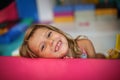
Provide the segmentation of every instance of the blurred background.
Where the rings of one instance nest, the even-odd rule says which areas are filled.
[[[23,40],[24,34],[26,30],[29,26],[30,25],[34,23],[46,24],[50,24],[59,28],[68,33],[75,38],[78,35],[84,35],[88,36],[89,39],[91,39],[95,47],[97,53],[98,52],[107,53],[107,49],[108,50],[112,48],[115,48],[120,50],[120,0],[0,0],[0,56],[17,56],[19,53],[19,48]]]

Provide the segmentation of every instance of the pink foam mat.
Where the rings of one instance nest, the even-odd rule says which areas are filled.
[[[9,6],[2,10],[0,10],[0,23],[7,21],[11,21],[16,20],[18,19],[18,15],[16,7],[16,3],[14,2],[12,2]]]
[[[1,56],[0,59],[0,80],[120,80],[120,60],[114,60],[96,59],[45,59],[41,58],[37,59],[32,59],[17,57],[5,57]]]

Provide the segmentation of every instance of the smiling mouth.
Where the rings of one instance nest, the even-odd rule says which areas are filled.
[[[55,48],[55,52],[59,51],[62,44],[62,42],[63,41],[59,40],[56,45]]]

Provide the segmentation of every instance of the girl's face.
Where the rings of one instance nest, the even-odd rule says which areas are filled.
[[[29,47],[34,53],[40,57],[47,58],[60,58],[66,55],[67,53],[69,48],[68,47],[68,43],[66,38],[61,34],[57,32],[50,30],[46,28],[39,28],[41,29],[37,29],[33,35],[34,36],[31,36],[28,43]]]

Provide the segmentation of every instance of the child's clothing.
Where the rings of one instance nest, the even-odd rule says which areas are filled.
[[[81,54],[80,58],[87,58],[87,51],[86,53],[85,49],[81,48],[79,49],[82,50],[82,54]],[[79,39],[88,39],[88,37],[83,35],[80,35]]]
[[[87,51],[86,53],[85,49],[80,49],[82,50],[82,54],[81,54],[80,58],[87,58]]]

